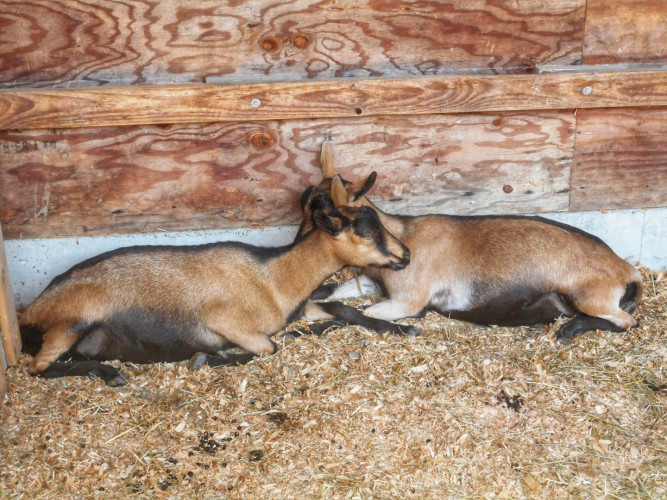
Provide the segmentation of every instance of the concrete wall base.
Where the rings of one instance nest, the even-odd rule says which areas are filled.
[[[193,245],[221,241],[237,241],[266,246],[276,246],[290,243],[296,234],[297,226],[277,226],[268,228],[204,231],[174,232],[123,235],[119,236],[9,240],[5,242],[12,287],[17,306],[25,306],[37,297],[53,278],[78,263],[88,258],[119,247],[142,245]],[[603,239],[618,255],[634,264],[638,263],[654,270],[667,269],[667,208],[640,210],[625,210],[602,212],[554,213],[541,215],[582,229]]]

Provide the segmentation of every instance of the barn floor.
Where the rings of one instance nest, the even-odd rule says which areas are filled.
[[[110,389],[98,380],[76,379],[41,380],[27,376],[24,366],[8,371],[9,391],[0,414],[0,498],[212,498],[325,498],[562,497],[658,498],[667,496],[667,275],[645,272],[646,295],[639,312],[640,327],[622,334],[593,332],[566,346],[553,341],[554,324],[545,329],[476,327],[431,314],[420,320],[409,320],[425,329],[418,339],[383,336],[352,326],[317,337],[278,340],[282,350],[244,366],[189,372],[184,363],[146,366],[122,365],[131,378],[127,387]]]

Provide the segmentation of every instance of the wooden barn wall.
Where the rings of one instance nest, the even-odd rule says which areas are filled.
[[[667,207],[667,119],[667,108],[646,109],[578,110],[575,162],[572,168],[572,188],[570,210],[580,210]]]
[[[648,63],[658,63],[667,62],[667,2],[663,0],[587,0],[586,24],[584,48],[583,64]]]
[[[373,192],[389,210],[413,213],[440,211],[476,213],[567,210],[574,132],[574,113],[570,111],[523,114],[480,114],[314,121],[291,121],[231,124],[187,125],[15,132],[4,132],[0,148],[9,147],[10,154],[3,154],[0,182],[5,188],[0,213],[8,237],[25,237],[104,234],[165,229],[219,228],[245,224],[298,223],[300,194],[307,186],[320,181],[319,150],[323,137],[333,140],[338,170],[345,177],[358,178],[377,169],[380,178]]]
[[[407,73],[426,74],[441,72],[530,72],[537,64],[575,64],[580,61],[584,32],[585,0],[535,0],[505,3],[493,0],[400,1],[386,0],[299,0],[288,2],[272,0],[202,2],[194,0],[136,0],[123,2],[106,0],[1,0],[0,17],[3,43],[0,50],[0,83],[4,88],[20,86],[43,87],[93,86],[111,84],[202,82],[212,78],[217,82],[257,81],[271,79],[352,77]]]
[[[386,209],[408,213],[445,212],[465,214],[533,212],[665,206],[665,111],[634,108],[469,114],[173,125],[18,131],[0,131],[0,218],[6,238],[106,234],[296,222],[299,218],[298,198],[302,189],[318,179],[319,143],[326,137],[333,139],[339,171],[353,179],[376,169],[381,177],[373,193]],[[415,1],[411,2],[338,0],[278,2],[271,0],[209,2],[174,0],[95,1],[91,0],[0,1],[0,89],[97,87],[101,86],[199,82],[228,83],[382,76],[407,76],[456,73],[511,74],[537,72],[538,68],[605,63],[667,62],[667,2],[642,0],[529,0],[518,2],[482,0]]]
[[[7,261],[4,248],[4,243],[2,231],[0,229],[0,406],[2,406],[3,398],[6,386],[4,378],[4,372],[7,367],[17,364],[20,354],[20,350],[21,344],[17,320],[15,312],[14,299],[11,286]]]

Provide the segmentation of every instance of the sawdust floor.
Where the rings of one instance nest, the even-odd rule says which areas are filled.
[[[427,498],[492,496],[560,498],[571,497],[667,497],[667,275],[645,272],[646,297],[638,313],[641,326],[623,334],[592,332],[566,346],[553,341],[554,324],[544,328],[482,328],[430,314],[419,320],[407,320],[425,329],[418,339],[381,335],[352,326],[317,337],[308,336],[286,341],[277,336],[281,351],[243,366],[189,372],[183,362],[144,366],[119,364],[131,377],[128,385],[119,389],[107,388],[101,381],[82,378],[43,380],[28,376],[24,365],[8,370],[9,391],[0,415],[0,498]]]

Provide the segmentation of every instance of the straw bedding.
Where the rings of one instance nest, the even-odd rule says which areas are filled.
[[[82,378],[43,380],[26,375],[27,356],[20,367],[8,370],[9,390],[0,413],[0,498],[311,498],[576,497],[658,498],[667,496],[667,275],[643,271],[647,292],[638,313],[640,327],[621,334],[594,331],[565,346],[553,340],[558,323],[542,328],[485,328],[451,320],[430,312],[425,318],[405,320],[424,329],[422,337],[408,338],[382,335],[354,326],[331,331],[321,337],[303,336],[291,341],[276,335],[281,351],[243,366],[188,371],[184,363],[166,363],[144,366],[113,363],[128,373],[130,384],[119,389],[107,388],[101,381]],[[377,299],[364,297],[351,303],[359,306]]]

